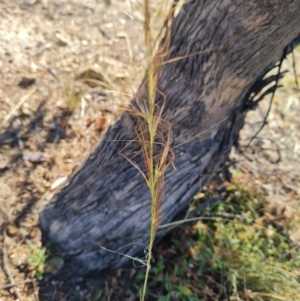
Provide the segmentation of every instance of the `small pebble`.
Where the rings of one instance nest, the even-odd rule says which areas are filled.
[[[8,236],[12,237],[16,235],[18,232],[18,228],[12,224],[8,224],[6,227],[6,231],[8,235]]]
[[[33,239],[35,237],[36,231],[35,230],[31,230],[28,235],[29,240],[30,239]]]

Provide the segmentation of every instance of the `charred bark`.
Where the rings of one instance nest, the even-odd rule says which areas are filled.
[[[249,1],[243,0],[195,0],[187,2],[173,19],[170,29],[170,41],[166,37],[161,47],[168,50],[163,63],[158,69],[158,91],[156,101],[159,107],[164,102],[163,118],[172,125],[173,139],[172,148],[175,154],[175,162],[176,170],[170,167],[166,171],[161,223],[171,222],[177,214],[188,206],[190,199],[227,158],[232,145],[236,142],[239,131],[243,123],[245,104],[253,88],[254,83],[261,78],[268,66],[272,66],[281,58],[283,50],[300,32],[300,1],[258,0]],[[57,249],[60,255],[69,259],[76,267],[77,271],[84,272],[109,268],[115,268],[123,264],[126,258],[100,248],[99,246],[133,256],[144,248],[143,244],[134,242],[142,242],[149,232],[150,208],[149,194],[143,177],[124,157],[131,158],[136,154],[134,161],[143,167],[143,156],[139,153],[140,147],[138,143],[133,142],[138,131],[137,118],[129,112],[124,112],[116,123],[108,129],[103,139],[91,153],[80,169],[46,207],[40,215],[41,226],[44,233]],[[146,102],[145,80],[139,89],[137,98],[131,104]],[[122,150],[123,156],[118,154]]]

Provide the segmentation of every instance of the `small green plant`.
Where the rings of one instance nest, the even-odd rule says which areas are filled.
[[[157,301],[168,301],[174,299],[180,301],[195,301],[201,300],[196,298],[192,291],[190,287],[191,285],[186,282],[181,283],[181,277],[185,277],[185,268],[187,264],[186,260],[180,265],[175,264],[174,269],[172,273],[168,273],[164,271],[165,267],[164,264],[164,260],[162,256],[160,256],[156,264],[152,269],[149,276],[149,285],[148,290],[152,291],[153,287],[157,286],[161,286],[163,293],[158,297]],[[137,275],[137,280],[145,280],[145,273]],[[138,293],[141,294],[141,291]]]
[[[102,296],[103,292],[104,291],[100,290],[99,291],[96,296],[95,295],[94,301],[96,301],[100,300],[101,296]]]
[[[36,276],[38,280],[41,280],[43,276],[44,272],[46,257],[46,248],[44,247],[40,249],[33,245],[30,245],[29,248],[31,252],[31,254],[28,260],[27,259],[27,264],[30,270],[34,271],[36,272]]]

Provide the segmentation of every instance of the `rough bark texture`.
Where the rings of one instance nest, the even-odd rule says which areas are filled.
[[[300,0],[289,1],[269,0],[193,0],[186,3],[172,22],[170,45],[164,64],[158,70],[158,89],[165,95],[165,105],[163,116],[172,126],[176,169],[168,167],[165,177],[165,196],[162,208],[162,223],[170,222],[178,212],[186,208],[191,198],[208,178],[227,158],[232,145],[242,124],[244,106],[251,87],[262,74],[266,67],[280,59],[283,49],[299,34],[300,12]],[[149,232],[150,210],[149,194],[143,177],[119,152],[130,158],[140,150],[139,143],[127,143],[135,139],[137,130],[136,119],[125,111],[115,125],[109,128],[103,139],[92,152],[81,168],[71,179],[67,186],[59,192],[41,214],[40,218],[43,231],[60,253],[76,265],[77,271],[85,272],[97,269],[114,268],[122,265],[126,258],[99,248],[102,246],[108,249],[132,255],[144,248],[143,244],[134,242],[144,242]],[[146,90],[142,84],[135,102],[143,102],[146,98]],[[142,167],[144,163],[142,155],[137,155],[134,160]],[[161,105],[164,100],[161,93],[157,93],[157,104]]]

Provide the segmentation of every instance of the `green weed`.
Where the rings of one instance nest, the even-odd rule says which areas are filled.
[[[207,219],[191,224],[176,234],[176,239],[172,239],[173,245],[165,246],[158,261],[150,272],[148,288],[149,295],[156,295],[158,300],[162,301],[171,300],[236,300],[259,301],[272,301],[281,300],[298,301],[300,293],[300,248],[292,244],[285,229],[289,226],[279,227],[267,218],[265,206],[266,202],[264,192],[254,189],[249,189],[236,180],[232,185],[228,186],[224,202],[212,209],[207,209],[203,214]],[[139,275],[139,279],[143,279],[143,275]]]
[[[43,276],[44,272],[46,257],[46,248],[44,247],[40,249],[33,245],[30,245],[29,248],[31,252],[31,254],[29,258],[26,263],[29,269],[36,272],[36,276],[38,280],[41,280]]]
[[[158,262],[156,264],[152,269],[150,274],[148,290],[151,292],[158,285],[162,287],[163,293],[160,297],[159,295],[157,301],[167,301],[171,300],[186,301],[186,300],[191,301],[198,300],[194,294],[193,294],[191,289],[191,285],[187,283],[180,284],[180,278],[185,276],[185,267],[187,263],[186,261],[181,265],[174,265],[174,269],[172,274],[165,272],[164,260],[162,256],[159,256]],[[145,273],[138,275],[137,280],[143,280],[144,282],[145,277]]]
[[[95,295],[94,301],[96,301],[100,300],[101,296],[102,296],[103,292],[104,291],[100,290],[99,291],[96,296]]]
[[[273,225],[264,218],[264,212],[263,208],[264,200],[261,193],[257,192],[250,192],[241,185],[238,185],[229,189],[230,193],[225,202],[216,209],[216,212],[231,212],[239,215],[239,218],[235,218],[231,220],[222,220],[213,223],[214,232],[213,235],[213,245],[214,253],[212,263],[212,267],[224,275],[229,281],[229,286],[232,296],[248,300],[297,300],[300,292],[300,249],[293,245],[284,231]]]

